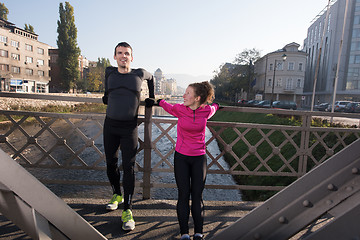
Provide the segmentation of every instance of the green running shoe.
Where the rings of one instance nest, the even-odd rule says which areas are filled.
[[[132,211],[129,209],[122,211],[122,223],[123,221],[122,229],[126,231],[130,231],[135,229],[135,222],[132,215]]]
[[[108,204],[106,205],[106,209],[112,211],[117,209],[119,204],[123,203],[124,200],[123,199],[122,195],[114,194],[112,198]]]

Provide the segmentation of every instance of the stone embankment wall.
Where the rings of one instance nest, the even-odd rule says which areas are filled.
[[[0,97],[0,110],[14,110],[14,108],[18,109],[20,107],[25,106],[29,106],[39,108],[49,105],[71,106],[73,106],[82,102],[63,101],[49,100],[34,99],[16,98],[10,98]],[[87,97],[100,98],[104,95],[102,94],[76,94],[56,93],[49,93],[45,95],[49,95],[66,96],[77,97]]]

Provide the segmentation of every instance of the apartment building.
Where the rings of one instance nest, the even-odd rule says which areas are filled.
[[[336,91],[336,96],[335,100],[360,100],[360,0],[338,0],[336,1],[331,1],[330,7],[328,12],[326,6],[314,19],[308,29],[307,36],[304,42],[304,49],[307,54],[307,60],[305,82],[304,89],[305,101],[308,106],[311,105],[313,90],[315,84],[315,103],[322,102],[331,102]],[[318,68],[317,77],[315,73]],[[334,83],[337,82],[336,89]]]
[[[262,94],[263,99],[272,100],[284,100],[295,101],[299,106],[302,105],[304,80],[305,78],[306,52],[299,50],[300,45],[294,42],[288,44],[281,49],[267,54],[254,63],[254,69],[256,78],[256,82],[253,89],[257,94]]]
[[[155,84],[155,94],[160,95],[176,95],[177,93],[177,86],[176,79],[173,78],[167,79],[166,78],[163,74],[162,70],[159,68],[154,72]]]
[[[29,93],[47,93],[49,90],[48,86],[50,79],[49,73],[50,69],[49,62],[49,49],[53,48],[47,44],[38,41],[38,35],[16,27],[13,23],[0,19],[0,91],[28,92]]]
[[[60,73],[60,67],[58,63],[59,51],[57,48],[52,48],[54,49],[49,49],[50,63],[50,69],[51,67],[50,74],[51,80],[49,83],[49,92],[53,93],[60,92],[64,91],[64,89],[61,89],[61,81],[62,81]],[[85,57],[81,55],[79,55],[78,59],[79,75],[80,79],[82,79],[86,78],[86,75],[89,71],[89,66],[92,66],[91,65],[96,67],[96,62],[90,61]],[[73,89],[69,90],[73,92]]]
[[[155,84],[154,82],[155,88],[155,94],[164,94],[163,89],[163,83],[165,79],[165,77],[164,77],[162,72],[160,68],[159,68],[154,72]]]
[[[177,86],[176,81],[174,78],[169,78],[171,79],[166,79],[166,80],[163,85],[164,85],[164,93],[167,95],[176,95],[177,90]]]

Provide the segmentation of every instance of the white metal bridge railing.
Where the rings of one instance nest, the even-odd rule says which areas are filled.
[[[296,126],[281,125],[210,121],[207,126],[213,135],[206,142],[207,146],[215,141],[221,150],[220,154],[207,150],[208,162],[208,174],[229,174],[234,177],[243,176],[274,177],[291,177],[298,178],[359,138],[360,132],[359,128],[330,127],[314,127],[310,124],[315,116],[348,117],[359,118],[359,114],[331,113],[235,107],[225,107],[219,111],[228,112],[276,114],[296,117],[300,119]],[[39,178],[43,183],[50,184],[103,185],[108,185],[107,179],[99,180],[92,179],[87,172],[104,172],[105,164],[102,142],[102,133],[104,114],[71,114],[0,110],[0,116],[5,117],[0,126],[0,148],[28,170],[48,170],[56,173],[43,175]],[[139,117],[138,124],[141,129],[136,167],[137,172],[143,175],[137,179],[136,186],[142,188],[144,200],[151,197],[151,188],[176,188],[175,182],[161,183],[154,181],[154,173],[173,173],[173,154],[176,141],[169,132],[176,131],[177,120],[173,118],[165,118],[153,117],[151,109],[146,107],[144,116]],[[255,190],[280,190],[286,187],[272,184],[263,184],[251,185],[239,183],[235,185],[207,184],[205,188],[224,189]],[[79,98],[26,94],[15,94],[11,96],[33,99],[50,99],[62,101],[91,102],[100,102],[100,99],[88,98]],[[218,160],[223,157],[227,158],[229,166],[220,165]],[[62,178],[58,173],[65,170],[69,173],[75,173]],[[0,93],[0,97],[4,96],[8,97],[12,94]]]

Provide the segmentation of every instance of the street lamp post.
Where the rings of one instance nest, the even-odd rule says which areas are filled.
[[[272,109],[273,104],[274,96],[275,78],[277,66],[280,61],[275,59],[274,68],[273,77],[272,86],[271,99],[270,106]],[[287,54],[283,54],[282,57],[282,62],[285,62],[287,56],[285,55]]]

